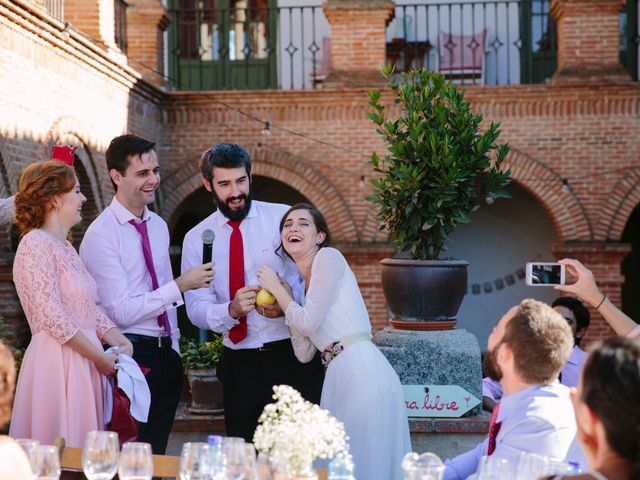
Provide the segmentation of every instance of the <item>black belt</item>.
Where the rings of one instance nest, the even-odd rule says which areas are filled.
[[[248,348],[232,349],[226,346],[225,349],[230,351],[234,353],[247,352],[266,352],[270,351],[279,350],[292,349],[291,339],[283,339],[281,340],[264,343],[261,347],[257,348]]]
[[[154,347],[160,348],[163,347],[172,347],[172,341],[171,337],[167,336],[157,336],[159,337],[141,335],[137,334],[125,333],[124,335],[134,344],[136,344]]]

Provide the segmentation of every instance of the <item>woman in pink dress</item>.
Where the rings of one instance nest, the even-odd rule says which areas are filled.
[[[58,161],[45,161],[29,165],[21,176],[15,202],[15,218],[22,237],[16,253],[13,270],[14,282],[32,333],[32,339],[25,353],[17,384],[10,433],[14,438],[31,438],[49,444],[57,437],[65,437],[68,446],[82,447],[87,431],[104,429],[102,375],[114,375],[116,355],[104,353],[102,343],[119,348],[118,352],[132,355],[134,348],[97,305],[97,291],[95,282],[83,265],[75,249],[67,240],[70,228],[81,221],[81,209],[86,198],[80,191],[78,180],[72,167]]]

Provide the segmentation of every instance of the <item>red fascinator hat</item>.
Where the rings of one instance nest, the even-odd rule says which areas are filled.
[[[51,160],[56,160],[61,161],[69,166],[73,166],[75,154],[77,147],[70,146],[66,146],[54,145],[51,156]]]

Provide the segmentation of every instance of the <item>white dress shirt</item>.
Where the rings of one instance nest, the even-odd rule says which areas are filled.
[[[569,389],[557,382],[549,385],[535,385],[502,398],[496,422],[503,422],[496,438],[496,447],[492,456],[506,459],[512,465],[516,466],[521,452],[529,452],[563,461],[576,434],[576,426],[573,408],[569,395]],[[443,480],[463,480],[476,473],[480,458],[487,453],[488,437],[475,448],[452,459],[447,460]]]
[[[194,266],[202,264],[202,242],[201,235],[204,230],[211,229],[215,234],[212,257],[215,263],[216,276],[209,287],[185,292],[185,300],[188,316],[193,324],[204,329],[210,329],[224,336],[223,345],[233,349],[258,348],[266,343],[291,337],[284,321],[284,316],[277,318],[265,318],[255,309],[247,315],[247,337],[235,345],[228,337],[229,330],[240,322],[229,315],[229,306],[231,299],[229,293],[229,245],[232,228],[227,224],[229,220],[218,210],[205,219],[186,234],[183,244],[182,257],[182,271]],[[293,287],[294,299],[300,300],[303,284],[295,264],[282,252],[275,253],[281,242],[278,226],[283,216],[289,208],[287,205],[268,203],[253,200],[247,216],[240,224],[240,230],[242,234],[245,277],[245,286],[254,285],[259,286],[257,272],[264,265],[269,266]]]
[[[173,349],[179,352],[178,340],[180,336],[175,309],[183,303],[181,292],[174,280],[169,257],[169,234],[167,225],[158,215],[150,211],[145,206],[142,219],[147,225],[154,264],[158,280],[159,288],[154,290],[144,257],[141,236],[133,225],[128,223],[131,219],[142,221],[128,210],[114,197],[110,205],[96,219],[87,230],[80,247],[80,257],[97,284],[100,301],[107,314],[123,332],[157,337],[164,334],[164,328],[158,325],[157,317],[166,310],[171,325]]]

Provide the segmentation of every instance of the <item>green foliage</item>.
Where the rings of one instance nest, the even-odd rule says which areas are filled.
[[[498,124],[492,123],[484,133],[479,132],[482,115],[473,113],[462,91],[446,80],[442,74],[423,69],[402,73],[400,82],[390,66],[381,70],[394,96],[394,103],[402,108],[397,119],[387,119],[387,108],[381,102],[381,92],[375,89],[369,92],[369,105],[374,109],[367,116],[376,126],[376,132],[384,139],[388,151],[381,160],[374,151],[369,162],[378,175],[371,182],[374,191],[367,199],[377,206],[381,229],[388,228],[398,249],[408,251],[413,259],[437,259],[444,249],[444,241],[457,225],[470,222],[469,214],[479,208],[479,199],[509,197],[505,189],[509,182],[510,171],[501,168],[509,149],[508,144],[497,144],[500,133]]]
[[[209,341],[201,343],[183,338],[180,339],[181,356],[185,369],[203,369],[212,368],[216,366],[220,360],[223,348],[222,337],[217,334],[213,341]]]

